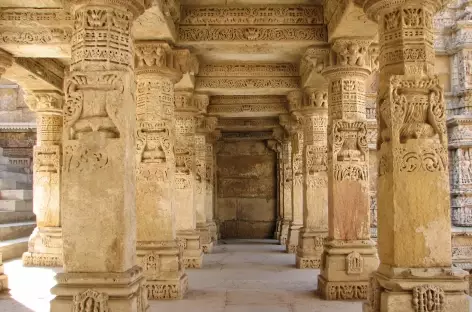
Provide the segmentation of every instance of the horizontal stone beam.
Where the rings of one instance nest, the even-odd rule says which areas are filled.
[[[285,106],[281,104],[232,104],[228,105],[209,105],[208,109],[208,113],[214,115],[221,117],[259,117],[276,116],[283,113],[287,113]]]
[[[279,122],[278,118],[219,118],[218,121],[217,128],[226,131],[258,131],[269,130],[274,129],[279,127]]]
[[[250,76],[263,77],[299,77],[299,70],[295,64],[287,63],[270,63],[266,64],[262,63],[251,63],[247,64],[241,63],[243,64],[207,64],[200,67],[199,76],[202,77],[246,77]]]
[[[72,17],[62,9],[13,8],[2,8],[0,11],[0,47],[16,56],[23,57],[37,57],[60,58],[66,58],[70,57],[70,41],[72,37],[73,25]]]
[[[310,25],[323,24],[323,7],[318,5],[269,5],[226,6],[222,7],[202,6],[186,6],[181,9],[181,25],[247,25]]]
[[[249,94],[255,95],[258,94],[274,94],[283,95],[293,90],[300,88],[300,77],[219,77],[197,77],[196,84],[196,90],[200,92],[204,92],[211,95],[218,94],[226,95]]]
[[[221,139],[225,141],[232,141],[251,140],[266,140],[273,139],[273,132],[271,131],[260,131],[258,132],[222,132],[222,137]]]
[[[19,84],[23,88],[29,90],[56,90],[62,92],[63,90],[63,83],[65,67],[61,62],[55,59],[37,58],[15,58],[13,64],[6,72],[3,76],[4,77]]]

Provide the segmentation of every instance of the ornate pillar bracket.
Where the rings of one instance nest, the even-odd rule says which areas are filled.
[[[179,185],[178,175],[174,172],[179,163],[179,146],[176,146],[174,112],[174,84],[182,78],[182,72],[175,57],[175,51],[166,42],[158,41],[137,41],[136,49],[137,109],[136,108],[137,132],[136,158],[137,162],[136,190],[137,220],[137,250],[138,262],[144,269],[149,299],[180,299],[184,297],[188,286],[188,279],[182,264],[182,253],[177,243],[175,218],[175,208],[172,203],[175,197],[174,186]],[[175,291],[165,293],[161,290],[170,287]]]
[[[62,266],[62,249],[63,243],[62,239],[60,194],[61,190],[62,144],[62,129],[63,121],[62,112],[64,101],[64,95],[57,91],[34,91],[27,96],[26,102],[30,109],[37,113],[37,143],[34,148],[33,171],[33,210],[36,215],[37,226],[29,239],[28,252],[23,253],[23,265],[28,266]]]
[[[328,199],[329,221],[328,237],[324,244],[324,252],[322,257],[318,288],[323,298],[330,300],[366,299],[369,275],[378,265],[375,246],[370,239],[370,224],[368,170],[368,155],[365,98],[365,82],[370,73],[368,50],[371,40],[363,38],[341,38],[333,41],[329,67],[325,68],[322,73],[328,79],[329,111],[328,134]]]
[[[372,274],[369,290],[369,301],[364,306],[365,312],[396,311],[401,306],[403,311],[465,311],[469,310],[467,272],[452,267],[451,252],[451,226],[448,164],[448,149],[446,133],[446,114],[443,88],[434,69],[435,62],[433,16],[442,5],[443,1],[400,1],[368,0],[364,7],[365,12],[378,23],[380,50],[380,87],[377,105],[379,114],[378,221],[378,250],[381,266]]]
[[[56,296],[51,302],[51,311],[70,311],[77,307],[93,306],[96,310],[110,310],[128,312],[136,311],[143,312],[149,309],[143,272],[136,262],[136,170],[135,122],[136,116],[134,62],[134,44],[131,32],[132,21],[144,10],[142,0],[70,0],[65,5],[70,6],[73,24],[70,71],[64,81],[65,100],[63,110],[63,158],[61,192],[61,220],[62,224],[64,272],[56,275],[57,285],[50,290]]]
[[[0,50],[0,77],[5,73],[8,68],[12,66],[13,62],[13,56],[9,53],[1,49]],[[8,290],[8,279],[6,275],[4,274],[4,270],[2,258],[2,254],[0,252],[0,293]]]
[[[292,151],[291,163],[292,167],[292,219],[290,225],[286,249],[287,253],[296,253],[298,245],[299,233],[303,225],[303,163],[302,159],[303,155],[303,119],[300,113],[303,103],[303,92],[300,90],[296,90],[291,92],[287,95],[289,112],[291,113],[291,118],[290,123],[286,129],[290,136]]]
[[[328,100],[328,91],[323,87],[321,88],[305,88],[303,96],[302,106],[300,110],[303,120],[304,143],[302,152],[303,158],[303,173],[304,177],[303,186],[303,227],[300,232],[296,261],[297,268],[320,268],[321,262],[321,255],[323,251],[323,243],[324,239],[327,235],[328,225],[328,208],[327,204],[328,200],[327,153]]]

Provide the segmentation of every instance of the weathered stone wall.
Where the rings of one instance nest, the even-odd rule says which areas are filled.
[[[238,142],[225,142],[217,153],[217,180],[218,188],[216,213],[220,226],[221,238],[273,238],[276,224],[276,155],[272,150],[268,149],[263,141],[240,141]]]

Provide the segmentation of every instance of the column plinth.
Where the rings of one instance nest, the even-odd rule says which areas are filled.
[[[452,267],[451,250],[451,224],[448,149],[446,126],[446,107],[443,88],[434,68],[435,62],[433,17],[443,4],[438,1],[424,1],[420,2],[371,0],[365,3],[364,11],[379,24],[380,62],[380,86],[377,101],[377,109],[379,117],[377,222],[378,226],[378,251],[381,265],[371,277],[368,302],[364,306],[365,312],[469,311],[467,274],[463,271]]]
[[[335,40],[332,44],[329,67],[325,68],[322,73],[328,80],[329,117],[328,129],[328,236],[324,245],[318,289],[322,297],[329,300],[366,300],[369,276],[376,268],[378,264],[374,242],[370,240],[370,219],[369,200],[368,155],[365,98],[365,81],[370,73],[367,52],[371,41],[361,38],[344,38]]]

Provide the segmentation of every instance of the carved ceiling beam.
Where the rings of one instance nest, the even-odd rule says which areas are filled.
[[[265,117],[276,116],[281,113],[286,113],[286,105],[287,101],[285,96],[274,96],[267,95],[263,96],[215,96],[211,97],[210,105],[208,108],[208,113],[217,116],[229,118],[240,118],[247,117],[251,118],[258,117]]]
[[[341,37],[361,36],[370,37],[374,37],[377,33],[377,25],[369,19],[367,17],[363,10],[362,6],[359,5],[359,0],[323,0],[324,14],[324,20],[327,26],[328,37],[330,42],[334,39]]]
[[[277,117],[270,118],[220,118],[218,121],[217,128],[226,131],[230,132],[243,131],[265,131],[277,128],[279,127],[279,122]]]
[[[5,73],[4,77],[19,84],[22,88],[30,90],[56,90],[63,93],[63,83],[65,67],[62,63],[55,59],[43,58],[15,58],[11,67]]]
[[[259,131],[257,132],[222,132],[222,137],[220,138],[224,141],[233,141],[252,140],[268,140],[273,139],[273,132],[271,131]]]
[[[22,57],[37,57],[66,58],[70,57],[70,44],[73,28],[73,21],[71,15],[62,9],[54,8],[49,9],[25,8],[0,8],[0,46],[14,55]]]
[[[177,28],[180,18],[180,0],[151,0],[144,2],[146,3],[145,12],[136,19],[133,25],[132,31],[134,36],[137,40],[166,40],[173,43],[177,42]]]
[[[282,95],[300,87],[300,81],[299,77],[197,77],[196,86],[196,90],[214,95],[214,94],[227,95],[240,95],[247,94],[256,95],[269,94]]]
[[[198,76],[201,77],[246,77],[250,76],[263,77],[296,77],[300,75],[297,67],[295,64],[287,63],[241,63],[239,64],[208,64],[201,66]]]

